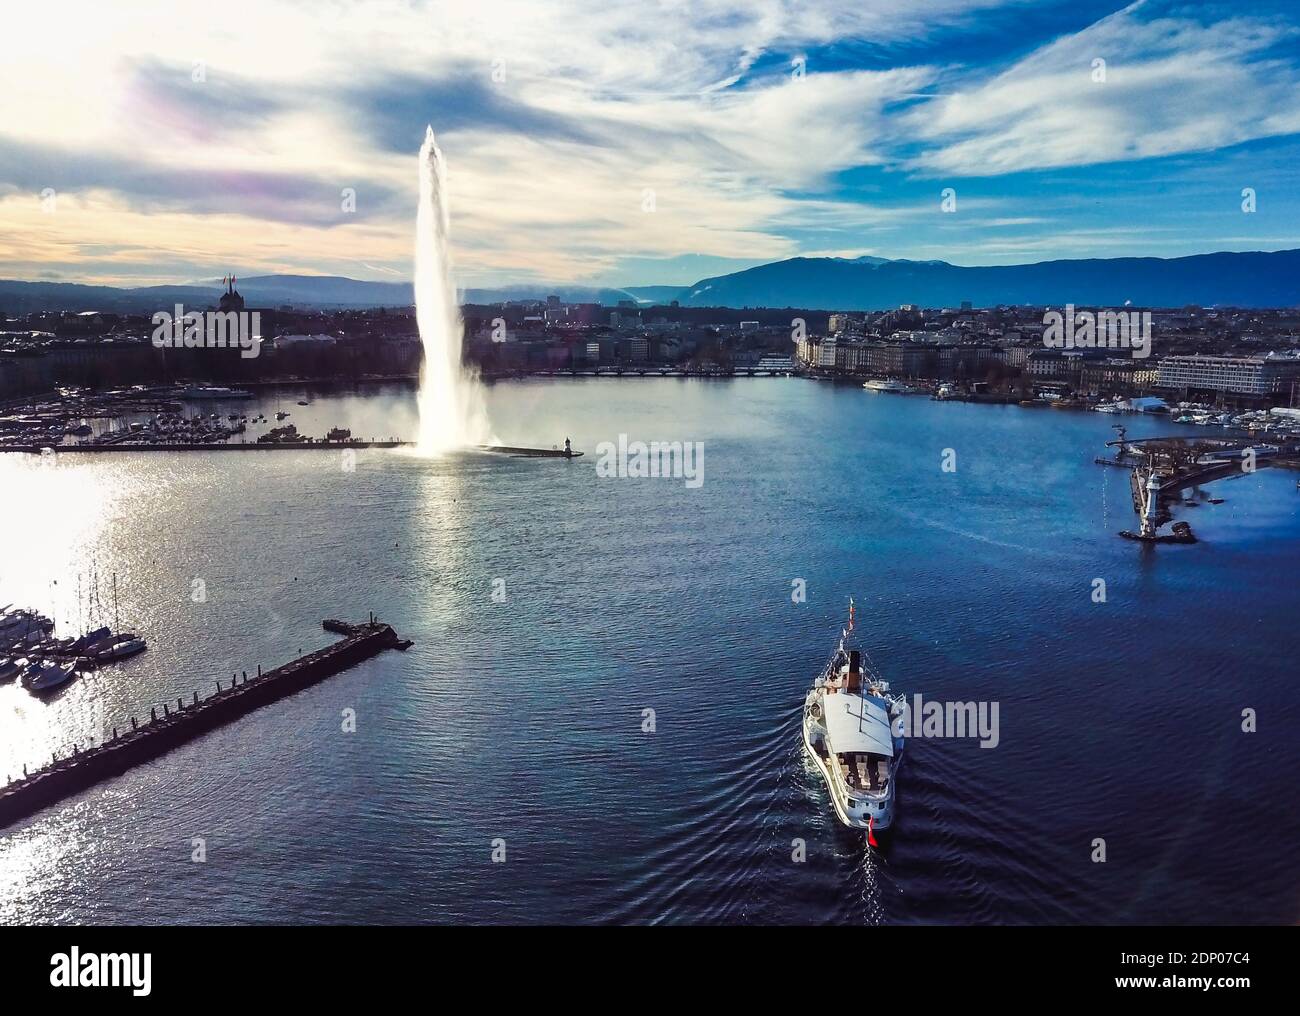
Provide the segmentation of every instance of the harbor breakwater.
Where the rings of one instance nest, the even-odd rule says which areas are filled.
[[[152,707],[147,723],[130,716],[128,729],[113,728],[111,736],[99,745],[51,760],[51,764],[0,788],[0,827],[16,822],[48,806],[160,756],[181,745],[265,705],[295,693],[387,649],[405,649],[412,644],[399,638],[392,627],[374,620],[348,628],[351,633],[338,642],[264,673],[259,666],[256,675],[232,676],[229,682],[217,681],[212,692],[205,698],[195,691],[190,702],[177,698],[174,709],[170,703]]]

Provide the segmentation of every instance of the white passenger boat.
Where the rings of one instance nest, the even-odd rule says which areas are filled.
[[[914,390],[904,383],[894,380],[869,379],[862,386],[865,390],[881,392],[904,393],[909,393]]]
[[[834,655],[805,698],[802,727],[805,749],[825,781],[837,818],[849,828],[867,830],[869,841],[875,845],[870,833],[891,828],[895,817],[896,779],[904,746],[905,700],[903,695],[890,695],[889,684],[874,673],[859,650],[844,648],[853,628],[853,605],[850,601],[849,621]]]

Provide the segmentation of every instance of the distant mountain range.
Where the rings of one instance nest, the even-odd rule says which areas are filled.
[[[1176,307],[1191,304],[1206,306],[1274,307],[1300,305],[1300,249],[1275,252],[1218,253],[1170,259],[1132,258],[1061,260],[1013,266],[961,267],[941,261],[924,262],[876,259],[796,258],[700,281],[676,298],[684,305],[795,307],[843,310],[881,310],[908,303],[926,307],[955,307],[968,300],[975,308],[1004,304],[1110,306]]]
[[[1300,249],[1274,252],[1225,252],[1176,258],[1123,258],[1049,261],[1026,265],[963,267],[940,261],[891,260],[882,258],[794,258],[702,280],[689,287],[657,286],[613,288],[531,285],[467,289],[463,302],[481,304],[559,296],[564,302],[667,304],[676,299],[684,306],[785,307],[832,310],[882,310],[909,303],[925,307],[955,307],[968,300],[975,308],[1003,304],[1173,307],[1194,304],[1205,306],[1280,307],[1300,305]],[[0,280],[0,309],[11,315],[44,310],[98,310],[123,313],[149,313],[179,303],[198,309],[215,303],[221,290],[219,282],[127,288],[60,283]],[[238,279],[237,286],[249,307],[352,308],[411,306],[412,284],[365,281],[333,276],[269,275]]]
[[[148,314],[180,303],[195,310],[216,304],[223,289],[220,279],[189,284],[126,288],[68,283],[0,280],[0,310],[12,315],[37,311],[60,310]],[[237,288],[249,308],[272,308],[287,305],[299,308],[324,309],[393,307],[410,307],[414,301],[411,282],[376,282],[333,276],[271,275],[237,278]],[[553,294],[570,303],[590,302],[615,306],[620,300],[639,299],[632,292],[620,289],[571,286],[518,285],[492,289],[474,288],[463,291],[462,300],[467,303],[497,303],[512,300],[542,299]]]

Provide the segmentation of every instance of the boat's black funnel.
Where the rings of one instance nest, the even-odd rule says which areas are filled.
[[[860,652],[857,650],[850,650],[849,655],[849,672],[856,673],[860,672]]]

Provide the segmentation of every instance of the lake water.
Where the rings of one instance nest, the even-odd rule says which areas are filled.
[[[148,653],[81,678],[49,702],[0,686],[0,778],[239,671],[277,664],[330,641],[319,620],[377,613],[416,646],[385,654],[0,833],[0,920],[7,922],[1198,922],[1295,922],[1300,900],[1291,847],[1300,833],[1297,659],[1300,654],[1300,498],[1293,473],[1268,469],[1206,488],[1226,503],[1181,510],[1203,542],[1145,548],[1114,536],[1133,522],[1126,473],[1093,464],[1117,419],[1099,414],[936,402],[791,379],[525,381],[492,386],[488,403],[503,442],[551,446],[570,436],[582,460],[524,460],[469,453],[430,461],[390,451],[360,451],[351,470],[340,451],[0,457],[0,599],[54,612],[62,635],[99,619],[146,635]],[[876,852],[834,821],[824,789],[803,756],[798,723],[804,691],[833,648],[852,595],[862,644],[898,691],[938,700],[998,702],[1000,740],[912,739],[901,768],[897,826]],[[263,397],[268,416],[281,404],[304,434],[347,425],[359,436],[414,436],[413,390]],[[703,483],[598,476],[596,445],[628,438],[704,442]],[[1126,418],[1132,436],[1196,432],[1157,418]],[[1256,710],[1258,732],[1242,732],[1242,710]]]

